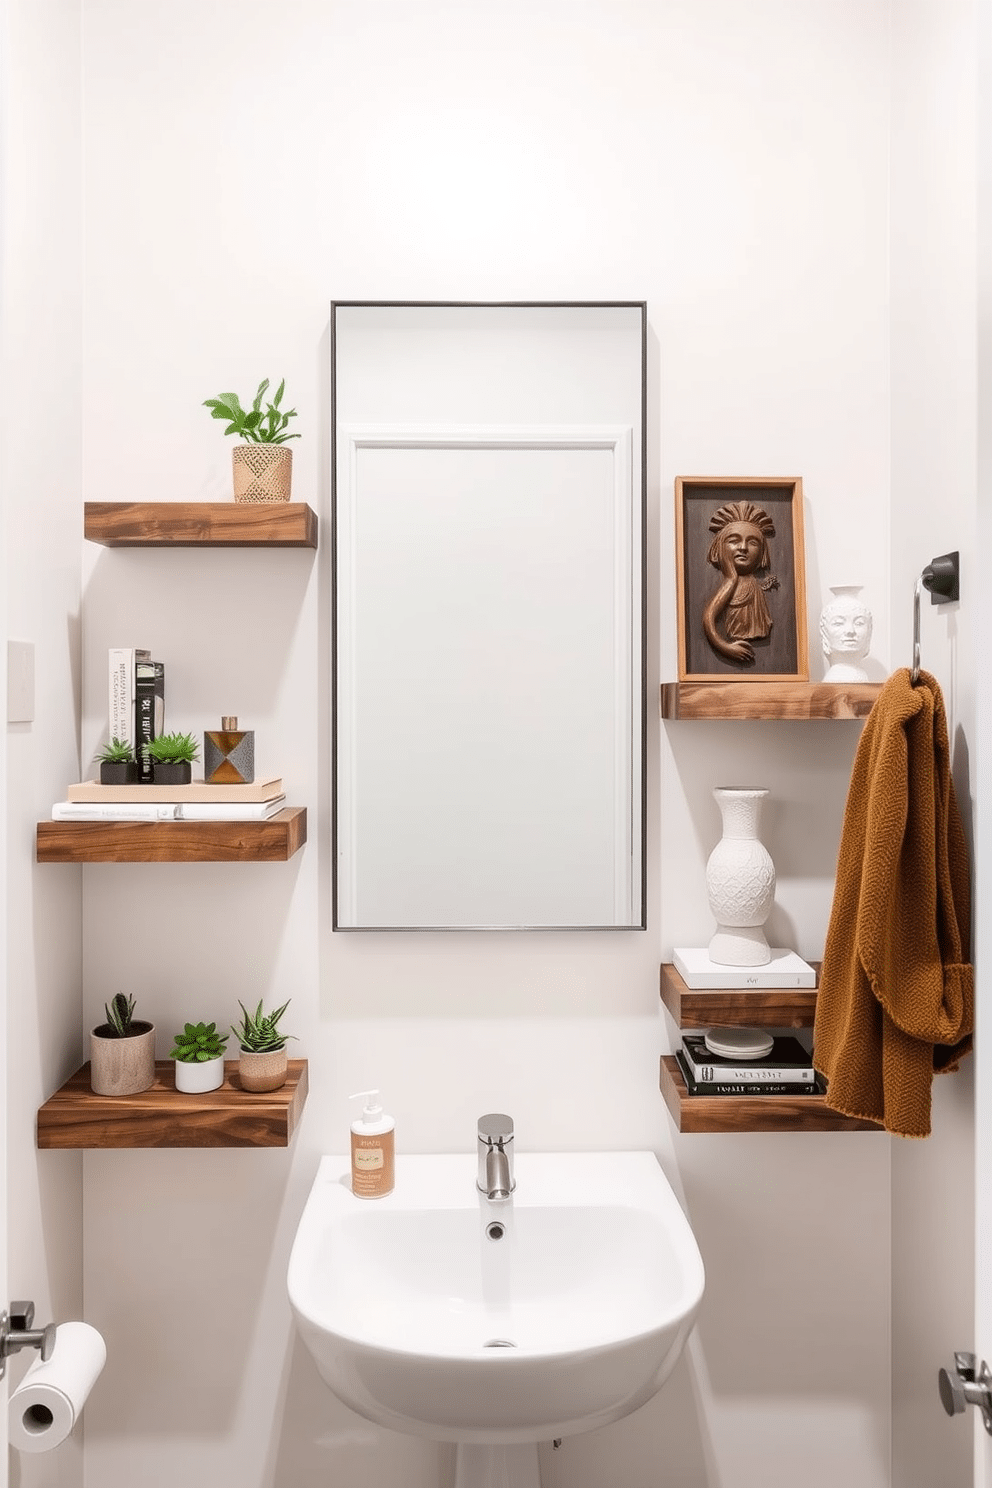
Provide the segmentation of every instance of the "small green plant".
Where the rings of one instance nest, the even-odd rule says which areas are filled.
[[[199,744],[192,734],[175,732],[160,735],[142,747],[144,752],[153,760],[159,763],[168,764],[184,762],[192,762],[198,759]]]
[[[215,1021],[206,1024],[201,1021],[195,1024],[188,1022],[184,1025],[183,1031],[174,1035],[174,1047],[169,1054],[170,1058],[186,1063],[206,1062],[222,1055],[229,1035],[225,1034],[218,1034]]]
[[[289,1000],[270,1014],[263,1013],[263,1003],[261,999],[253,1015],[238,1000],[244,1016],[237,1026],[232,1025],[232,1031],[244,1050],[257,1053],[281,1050],[285,1045],[286,1040],[295,1036],[281,1032],[277,1025],[289,1004]]]
[[[106,1026],[112,1031],[106,1036],[120,1038],[132,1036],[136,1030],[132,1027],[135,1004],[135,997],[117,993],[110,1003],[105,1003]]]
[[[283,411],[280,407],[285,385],[283,378],[272,400],[262,407],[262,400],[269,386],[269,380],[265,379],[260,384],[250,409],[244,410],[236,393],[223,393],[216,398],[205,400],[203,406],[209,408],[213,418],[227,421],[228,425],[224,431],[225,435],[235,435],[250,443],[282,444],[301,435],[285,432],[289,420],[298,415],[295,409]]]
[[[134,751],[130,742],[114,737],[107,743],[103,747],[95,757],[97,762],[126,763],[135,763]]]

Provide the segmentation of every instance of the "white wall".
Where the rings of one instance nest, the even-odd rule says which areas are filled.
[[[417,6],[286,0],[274,17],[259,0],[157,7],[93,0],[86,7],[85,496],[105,499],[226,497],[230,451],[199,402],[283,374],[301,415],[296,490],[323,518],[319,554],[92,552],[84,554],[83,751],[87,758],[103,724],[105,647],[120,640],[147,645],[167,662],[170,721],[199,732],[229,710],[257,729],[259,752],[310,810],[310,843],[290,865],[85,869],[83,1030],[117,988],[135,989],[165,1038],[188,1014],[226,1015],[238,996],[287,995],[314,1087],[293,1151],[101,1153],[85,1157],[86,1314],[106,1332],[111,1361],[88,1410],[87,1479],[101,1488],[191,1480],[250,1485],[434,1485],[437,1451],[372,1428],[333,1402],[293,1336],[283,1284],[289,1244],[319,1154],[347,1140],[347,1092],[377,1083],[397,1118],[399,1152],[471,1147],[476,1114],[493,1104],[514,1113],[521,1148],[652,1146],[683,1194],[708,1267],[709,1291],[692,1353],[661,1397],[628,1422],[563,1446],[548,1467],[561,1488],[593,1488],[609,1473],[634,1488],[665,1483],[747,1488],[787,1482],[877,1488],[889,1481],[889,1139],[879,1136],[677,1137],[657,1093],[658,1056],[674,1035],[658,1010],[658,965],[674,945],[710,935],[701,868],[719,830],[710,788],[734,776],[773,787],[764,833],[780,870],[773,933],[811,957],[820,953],[856,725],[660,725],[651,706],[648,933],[598,936],[336,936],[329,933],[329,623],[327,302],[332,298],[646,298],[650,312],[650,690],[675,673],[672,483],[677,474],[803,475],[812,620],[829,583],[859,578],[876,615],[875,653],[888,665],[888,4],[861,0],[696,0],[691,4],[511,3],[494,12],[437,1]]]
[[[81,111],[80,5],[77,0],[8,0],[0,9],[0,64],[2,68],[2,318],[0,479],[4,530],[5,635],[33,643],[36,687],[34,722],[8,724],[5,733],[5,894],[6,1080],[9,1263],[3,1280],[11,1295],[35,1300],[38,1324],[82,1317],[82,1159],[71,1153],[38,1153],[35,1148],[35,1111],[79,1064],[81,958],[79,869],[38,867],[34,861],[35,824],[78,771],[81,436],[81,180],[79,138]],[[9,1480],[24,1487],[68,1488],[83,1481],[81,1432],[54,1459],[13,1459]],[[26,1353],[11,1361],[7,1379],[16,1384],[31,1361]],[[7,1482],[6,1453],[0,1481]]]
[[[935,608],[924,593],[921,617],[921,664],[937,676],[945,696],[957,791],[970,830],[975,802],[976,698],[983,577],[976,531],[976,223],[977,133],[976,4],[968,0],[938,6],[916,0],[893,8],[894,79],[891,218],[892,255],[892,630],[902,662],[910,661],[914,579],[935,555],[961,550],[961,603]],[[936,1372],[951,1362],[955,1350],[975,1347],[973,1218],[975,1133],[972,1060],[959,1075],[935,1082],[933,1136],[927,1143],[896,1143],[893,1148],[892,1194],[893,1321],[893,1482],[904,1488],[972,1483],[972,1424],[945,1418],[937,1403]]]

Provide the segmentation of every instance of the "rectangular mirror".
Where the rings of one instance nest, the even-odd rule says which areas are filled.
[[[644,654],[645,390],[646,307],[641,303],[457,304],[335,302],[331,310],[334,576],[334,928],[339,929],[639,929],[645,926],[644,839],[646,687]]]

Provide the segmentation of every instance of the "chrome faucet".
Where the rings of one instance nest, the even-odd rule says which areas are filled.
[[[477,1188],[491,1201],[508,1200],[515,1186],[513,1167],[513,1120],[507,1114],[491,1113],[479,1117],[477,1134],[478,1148],[478,1167]]]

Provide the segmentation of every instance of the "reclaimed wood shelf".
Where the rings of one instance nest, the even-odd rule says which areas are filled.
[[[288,861],[307,841],[306,807],[289,807],[264,820],[174,821],[131,821],[99,820],[43,821],[37,824],[36,855],[38,863],[236,862],[265,862]]]
[[[290,1059],[286,1084],[272,1092],[254,1093],[240,1089],[237,1061],[225,1062],[224,1085],[211,1092],[190,1095],[175,1090],[174,1061],[157,1061],[155,1082],[150,1089],[134,1096],[97,1096],[90,1090],[90,1066],[87,1061],[37,1112],[37,1144],[40,1149],[287,1147],[298,1124],[308,1093],[308,1061]]]
[[[242,503],[230,502],[86,502],[84,506],[84,538],[107,547],[186,547],[199,546],[242,547],[251,546],[317,548],[317,516],[306,503]]]
[[[684,1133],[856,1131],[879,1131],[883,1129],[873,1123],[843,1116],[827,1107],[823,1095],[767,1095],[693,1096],[688,1093],[682,1073],[674,1056],[661,1056],[660,1089],[677,1129]]]
[[[818,992],[813,988],[691,989],[672,963],[663,963],[660,975],[660,993],[662,1001],[680,1028],[710,1028],[716,1026],[776,1027],[813,1027]],[[812,966],[819,977],[820,963],[810,962]]]
[[[687,681],[663,683],[660,690],[661,716],[664,720],[800,720],[865,719],[883,687],[881,683],[810,683],[798,681],[762,682],[756,681]]]

